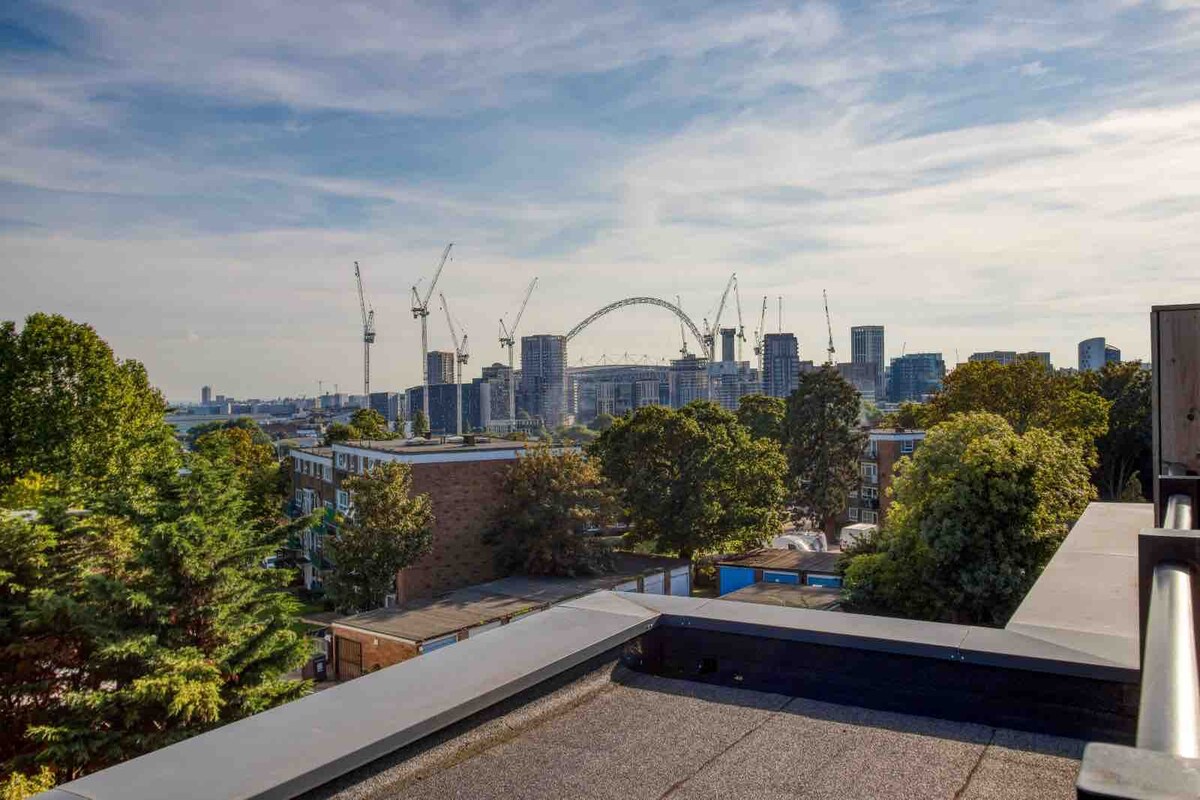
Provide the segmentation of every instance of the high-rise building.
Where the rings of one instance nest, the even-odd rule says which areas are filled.
[[[571,401],[570,411],[574,414],[577,422],[585,424],[589,423],[602,413],[619,416],[641,407],[652,405],[668,405],[670,401],[669,368],[665,366],[645,365],[602,365],[604,366],[574,367],[568,370],[568,394]]]
[[[994,361],[1002,365],[1008,365],[1020,360],[1035,360],[1040,362],[1048,369],[1052,369],[1050,353],[1041,351],[1018,352],[1014,351],[986,351],[974,353],[969,357],[968,362]]]
[[[689,354],[679,359],[671,360],[669,370],[669,396],[671,408],[679,408],[693,401],[711,399],[711,387],[709,382],[708,359]]]
[[[455,353],[450,351],[429,351],[427,357],[428,383],[432,385],[450,383],[455,383]]]
[[[395,392],[372,392],[369,397],[369,408],[382,415],[387,421],[389,425],[393,425],[404,417],[404,396]]]
[[[866,325],[851,327],[851,364],[870,364],[873,368],[872,383],[874,396],[881,397],[885,396],[885,334],[884,327],[880,325]],[[865,378],[859,380],[865,385]],[[867,394],[860,387],[860,393]]]
[[[541,417],[550,429],[566,424],[568,415],[567,396],[567,351],[565,335],[534,335],[521,337],[521,373],[519,407],[527,412],[530,417]]]
[[[507,420],[509,416],[508,407],[509,386],[512,380],[511,371],[507,365],[496,362],[491,365],[482,368],[481,377],[472,381],[488,384],[489,388],[488,392],[489,400],[488,406],[483,410],[485,418],[483,428],[488,429],[493,421]]]
[[[764,336],[763,351],[763,370],[762,381],[764,394],[777,397],[787,397],[798,388],[799,375],[801,371],[798,348],[798,341],[793,333],[769,333]]]
[[[877,382],[879,378],[875,363],[863,362],[837,363],[837,370],[845,380],[855,387],[864,400],[875,402],[885,397]]]
[[[921,403],[931,394],[941,389],[942,383],[945,376],[945,364],[941,353],[914,353],[892,359],[887,381],[889,401],[894,402],[916,401]]]
[[[453,435],[456,430],[455,418],[458,400],[458,393],[454,383],[430,384],[429,422],[431,435]],[[484,411],[490,404],[490,385],[481,381],[475,381],[462,386],[463,421],[461,429],[465,432],[485,429]],[[406,400],[408,408],[418,410],[423,408],[423,385],[407,389]]]
[[[711,399],[727,410],[736,411],[743,396],[761,393],[761,379],[756,368],[751,367],[750,362],[738,362],[731,359],[709,364],[709,382],[712,392]]]
[[[1108,363],[1119,362],[1121,358],[1120,350],[1114,346],[1106,343],[1105,337],[1096,337],[1088,340],[1081,341],[1078,346],[1078,368],[1080,372],[1098,370]]]
[[[726,362],[733,362],[735,359],[735,352],[736,348],[735,341],[737,330],[734,328],[721,328],[720,332],[722,352],[721,357],[721,361]]]
[[[202,387],[201,394],[201,405],[209,405],[212,401],[212,390],[211,386],[206,385]]]

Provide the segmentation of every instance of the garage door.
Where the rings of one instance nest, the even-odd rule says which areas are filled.
[[[663,594],[665,581],[664,573],[656,573],[643,578],[643,592],[649,594]]]
[[[670,594],[674,596],[690,596],[690,567],[682,567],[676,569],[671,572],[670,581]]]
[[[719,571],[719,595],[724,595],[755,583],[754,577],[755,569],[744,567],[738,567],[720,566]]]
[[[799,584],[799,574],[791,572],[768,571],[764,571],[764,581],[770,583],[793,584]]]

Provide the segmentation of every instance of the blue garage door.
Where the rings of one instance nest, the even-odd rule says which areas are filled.
[[[770,583],[793,584],[799,584],[799,574],[791,572],[780,572],[764,571],[764,581]]]
[[[842,584],[842,580],[839,576],[823,575],[817,575],[811,574],[807,576],[807,585],[818,587],[841,588]]]
[[[751,568],[720,566],[719,571],[719,595],[724,595],[753,584],[755,570]]]

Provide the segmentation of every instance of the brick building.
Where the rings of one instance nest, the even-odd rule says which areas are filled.
[[[430,597],[460,587],[495,579],[493,552],[481,539],[499,500],[504,473],[525,447],[521,442],[482,442],[475,444],[410,443],[403,441],[337,442],[331,447],[292,450],[292,513],[297,516],[323,507],[328,511],[324,529],[306,532],[301,543],[306,587],[320,589],[322,574],[330,566],[323,556],[325,536],[333,529],[335,512],[344,514],[350,510],[350,495],[340,487],[347,476],[362,474],[379,462],[405,462],[412,467],[413,492],[430,494],[434,520],[432,552],[412,567],[401,571],[397,580],[397,602]]]
[[[901,458],[911,455],[925,437],[925,431],[881,428],[869,431],[868,439],[860,459],[859,469],[860,483],[851,493],[846,511],[838,519],[838,529],[847,524],[861,523],[880,524],[884,520],[891,501],[887,494],[893,479],[895,465]]]

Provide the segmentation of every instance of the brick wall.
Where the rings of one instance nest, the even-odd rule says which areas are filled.
[[[415,657],[419,654],[417,645],[408,642],[382,637],[363,631],[334,624],[332,628],[335,646],[333,670],[335,679],[346,680],[356,676],[337,674],[337,666],[340,662],[338,650],[339,640],[349,639],[361,644],[361,663],[362,675]]]

